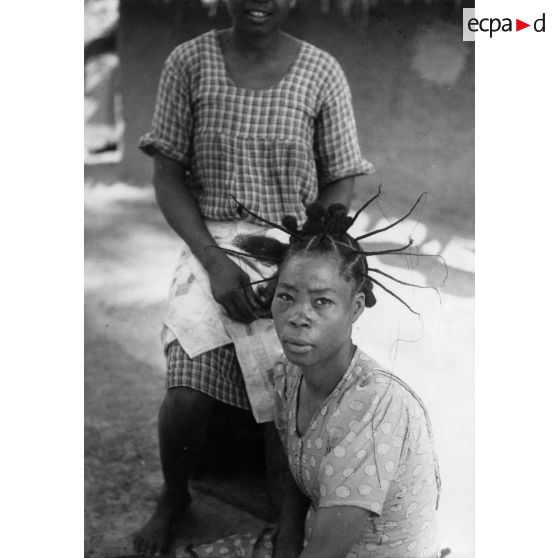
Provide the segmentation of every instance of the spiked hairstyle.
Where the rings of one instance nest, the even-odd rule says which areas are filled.
[[[332,204],[326,209],[316,203],[310,204],[306,209],[307,220],[299,230],[295,216],[284,216],[280,225],[260,217],[233,198],[238,205],[239,215],[245,212],[262,222],[289,235],[289,244],[283,243],[276,239],[257,235],[240,235],[236,237],[235,244],[242,252],[220,248],[231,255],[255,258],[265,264],[278,266],[278,273],[266,279],[253,282],[252,285],[267,282],[268,286],[261,294],[265,304],[270,305],[275,288],[276,280],[282,264],[294,254],[303,253],[330,254],[339,258],[341,272],[345,279],[353,283],[354,292],[364,293],[366,307],[372,307],[376,301],[372,286],[376,285],[398,300],[414,314],[419,315],[405,301],[379,281],[374,275],[380,275],[400,284],[421,288],[432,288],[402,281],[383,271],[368,266],[366,256],[389,254],[442,257],[437,255],[417,254],[405,251],[414,243],[411,238],[405,246],[379,251],[365,251],[360,247],[359,241],[392,228],[408,217],[415,209],[427,193],[422,194],[406,214],[389,225],[354,238],[348,232],[362,211],[381,195],[381,185],[377,194],[365,203],[352,217],[348,216],[347,208],[340,204]]]

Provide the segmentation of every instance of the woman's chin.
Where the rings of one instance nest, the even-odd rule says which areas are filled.
[[[296,345],[292,344],[284,343],[283,348],[285,355],[290,362],[296,365],[308,365],[312,363],[313,346],[307,345]]]

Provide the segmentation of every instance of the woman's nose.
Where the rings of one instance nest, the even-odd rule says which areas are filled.
[[[306,327],[310,326],[311,322],[310,318],[307,312],[303,309],[299,309],[292,314],[289,318],[289,323],[294,326],[299,327]]]

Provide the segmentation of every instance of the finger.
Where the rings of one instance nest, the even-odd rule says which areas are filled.
[[[268,293],[263,292],[259,291],[261,292],[256,293],[256,295],[259,305],[259,309],[262,310],[269,310],[271,307],[272,301],[272,297],[269,296]]]
[[[235,289],[229,292],[224,303],[225,308],[230,318],[241,323],[248,323],[254,319],[250,315],[250,310],[246,300],[241,289]]]
[[[230,294],[229,302],[231,310],[230,314],[229,312],[230,317],[236,321],[243,323],[249,323],[255,319],[250,316],[252,312],[240,288]]]
[[[269,308],[263,308],[263,307],[259,309],[261,310],[256,311],[256,315],[257,315],[259,319],[263,319],[272,318],[271,309]]]
[[[230,297],[221,303],[226,312],[230,319],[237,321],[243,321],[243,317],[241,313],[238,309],[235,300]]]
[[[254,308],[252,307],[244,290],[245,289],[239,289],[236,295],[235,300],[238,310],[242,315],[244,323],[249,323],[257,319],[257,315]],[[257,307],[259,308],[259,304]]]
[[[244,323],[249,323],[257,318],[248,301],[242,287],[236,288],[230,290],[220,303],[221,303],[227,314],[232,320]]]
[[[260,309],[261,305],[253,289],[250,285],[243,286],[243,291],[248,302],[252,310],[256,311]]]
[[[251,310],[247,307],[246,302],[244,306],[240,304],[236,304],[236,316],[235,320],[241,323],[248,324],[256,319],[252,317],[250,315]]]

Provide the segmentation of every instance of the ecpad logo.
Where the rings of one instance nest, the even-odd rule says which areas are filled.
[[[463,41],[474,41],[476,33],[487,33],[491,39],[495,33],[519,31],[531,27],[536,33],[545,32],[546,20],[546,14],[544,13],[538,18],[534,20],[532,25],[518,18],[508,18],[490,17],[476,18],[474,12],[474,8],[463,8]]]

